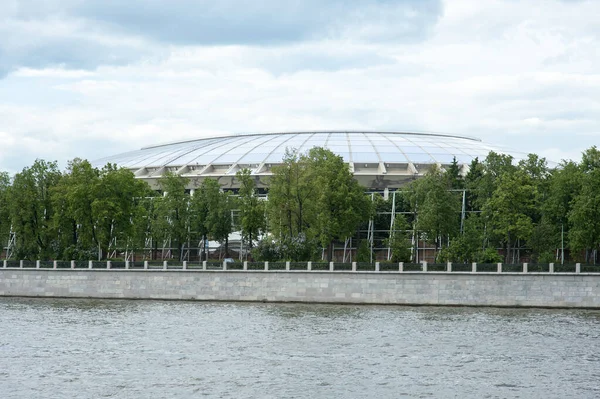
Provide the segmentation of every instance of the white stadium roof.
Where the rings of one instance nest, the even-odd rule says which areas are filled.
[[[525,158],[525,154],[486,144],[475,138],[445,134],[401,132],[347,131],[312,131],[306,132],[262,133],[242,134],[185,141],[152,146],[94,161],[94,166],[102,166],[109,162],[132,170],[138,178],[147,180],[152,186],[156,186],[156,180],[167,171],[180,174],[190,179],[189,188],[197,187],[205,177],[217,178],[224,188],[236,188],[235,173],[247,167],[256,178],[259,186],[267,187],[272,167],[282,162],[286,149],[294,149],[303,154],[315,146],[324,147],[343,157],[361,184],[372,189],[396,188],[421,175],[434,163],[442,167],[450,165],[455,157],[465,173],[474,158],[482,160],[492,151],[511,155],[517,159]]]

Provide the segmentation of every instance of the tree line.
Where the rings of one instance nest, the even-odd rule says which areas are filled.
[[[227,255],[230,232],[240,231],[244,245],[256,260],[317,260],[323,256],[329,260],[334,258],[334,243],[354,238],[355,259],[361,261],[372,259],[372,247],[388,247],[393,261],[416,261],[418,243],[430,245],[437,261],[516,263],[524,256],[534,262],[556,262],[566,256],[574,260],[596,263],[600,238],[600,153],[595,146],[585,151],[580,162],[564,161],[555,167],[549,167],[544,159],[532,154],[517,163],[510,155],[491,153],[483,160],[475,159],[464,178],[456,161],[444,170],[434,166],[421,178],[415,180],[386,200],[380,194],[370,195],[357,183],[342,158],[323,148],[316,147],[304,154],[289,150],[280,164],[274,167],[266,199],[258,195],[255,178],[246,169],[236,174],[238,192],[223,191],[216,180],[207,178],[190,194],[186,188],[190,182],[180,175],[168,173],[159,180],[160,191],[153,190],[129,171],[110,164],[98,169],[80,158],[71,161],[65,171],[60,171],[56,162],[37,161],[12,177],[0,172],[0,239],[3,244],[13,238],[11,257],[15,259],[100,259],[117,256],[125,250],[138,254],[152,242],[153,248],[169,248],[168,258],[183,259],[193,250],[201,249],[198,259],[207,259],[204,243],[209,240],[221,242]],[[369,229],[386,233],[365,235]]]

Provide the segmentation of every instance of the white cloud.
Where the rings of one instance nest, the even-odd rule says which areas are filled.
[[[600,58],[593,49],[599,45],[595,17],[600,9],[597,2],[533,1],[529,2],[452,0],[444,3],[443,14],[431,13],[435,24],[427,27],[429,33],[416,41],[382,40],[383,32],[374,32],[379,39],[368,41],[369,32],[297,39],[277,46],[249,43],[200,45],[156,42],[147,37],[104,30],[101,24],[90,27],[76,19],[60,27],[61,15],[45,25],[41,17],[35,26],[21,25],[21,32],[50,30],[61,38],[74,33],[74,43],[84,39],[94,56],[90,67],[71,64],[21,66],[0,82],[0,144],[0,170],[17,170],[31,163],[36,156],[63,162],[76,156],[94,159],[156,143],[234,132],[330,129],[373,129],[435,131],[472,135],[493,143],[543,155],[549,159],[578,158],[582,150],[596,143],[600,127]],[[352,18],[363,18],[361,26],[367,30],[386,18],[377,7]],[[111,62],[126,50],[133,52],[121,62]],[[337,32],[353,28],[338,21]],[[0,40],[0,52],[14,48]],[[84,54],[78,46],[73,54]]]

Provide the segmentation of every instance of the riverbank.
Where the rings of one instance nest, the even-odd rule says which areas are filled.
[[[284,302],[370,304],[531,307],[566,308],[600,308],[600,275],[580,273],[526,273],[366,272],[295,271],[222,271],[188,270],[36,269],[2,268],[0,272],[0,296],[88,298],[154,299],[214,301]]]

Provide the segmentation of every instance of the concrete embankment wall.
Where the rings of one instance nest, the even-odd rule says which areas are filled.
[[[316,302],[323,303],[386,304],[437,305],[572,307],[600,308],[600,275],[568,274],[422,273],[351,272],[201,271],[96,270],[0,269],[0,296],[158,299],[228,301]]]

